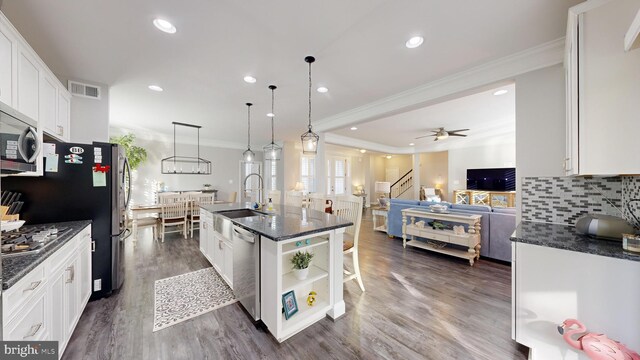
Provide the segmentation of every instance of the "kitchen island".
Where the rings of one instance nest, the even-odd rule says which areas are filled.
[[[233,289],[242,304],[254,320],[260,319],[280,343],[328,315],[334,320],[345,313],[345,304],[343,298],[343,259],[342,246],[344,230],[353,224],[336,216],[309,209],[278,205],[272,211],[248,212],[250,204],[235,203],[203,205],[200,249],[214,267]],[[254,235],[259,264],[256,276],[259,280],[258,295],[259,311],[252,311],[243,300],[246,296],[247,279],[251,277],[238,262],[247,263],[246,250],[239,254],[240,246],[246,249],[246,242],[239,240],[242,230]],[[292,270],[290,260],[297,251],[306,251],[314,254],[307,277],[302,280],[297,279]],[[298,310],[288,317],[283,314],[283,294],[294,294]],[[315,301],[308,304],[307,299],[311,292],[315,293]],[[221,224],[226,220],[232,224],[232,230]]]

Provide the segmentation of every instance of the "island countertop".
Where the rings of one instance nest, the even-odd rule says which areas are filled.
[[[281,241],[330,230],[351,226],[353,223],[336,216],[315,210],[297,207],[281,205],[274,205],[274,211],[258,210],[265,215],[231,219],[232,223],[269,239],[276,241]],[[224,204],[201,205],[201,208],[214,214],[225,211],[244,209],[251,209],[251,203],[228,203]]]
[[[622,241],[596,239],[577,233],[574,226],[523,221],[518,226],[511,237],[511,241],[566,250],[634,261],[640,261],[640,256],[625,252],[622,248]]]

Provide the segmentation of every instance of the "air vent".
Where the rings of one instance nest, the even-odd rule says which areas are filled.
[[[72,95],[77,96],[93,99],[100,99],[100,87],[92,85],[82,83],[74,81],[68,81],[68,88]]]

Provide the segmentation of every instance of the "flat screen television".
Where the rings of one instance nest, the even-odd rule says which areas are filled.
[[[486,169],[467,169],[467,189],[472,190],[497,191],[516,191],[516,168],[488,168]]]

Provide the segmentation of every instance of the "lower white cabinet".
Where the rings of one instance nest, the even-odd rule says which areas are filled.
[[[233,254],[232,239],[226,239],[219,233],[215,231],[214,224],[213,214],[205,210],[201,210],[202,226],[200,232],[200,249],[202,253],[231,288],[233,288]]]
[[[3,293],[3,340],[38,340],[59,341],[59,355],[63,352],[91,295],[91,228],[88,226],[79,233],[37,267]]]
[[[221,274],[224,280],[228,283],[231,288],[233,288],[233,250],[231,242],[226,240],[222,240],[222,263],[223,261],[222,268],[223,270]]]

